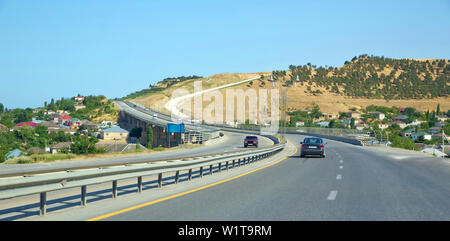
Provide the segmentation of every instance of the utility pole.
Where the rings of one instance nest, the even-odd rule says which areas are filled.
[[[445,143],[445,136],[444,129],[442,129],[442,153],[446,154],[445,153],[445,147],[444,149]]]
[[[286,86],[284,94],[284,100],[283,98],[284,104],[283,102],[284,107],[284,111],[283,109],[284,115],[284,138],[286,134],[286,126],[287,128],[286,124],[287,125],[286,121],[287,121],[286,115],[287,107],[287,94],[288,90]]]

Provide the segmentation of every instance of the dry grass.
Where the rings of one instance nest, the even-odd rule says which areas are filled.
[[[307,90],[307,84],[302,85],[297,85],[297,87],[292,86],[288,87],[287,102],[287,111],[308,109],[315,105],[319,106],[322,112],[333,114],[349,111],[350,108],[362,109],[370,105],[406,107],[412,107],[422,111],[431,110],[435,109],[438,103],[442,110],[450,110],[450,97],[445,97],[430,99],[412,99],[392,100],[376,99],[354,98],[339,95],[328,91],[322,87],[318,87],[313,84],[311,90],[320,90],[324,94],[310,94]],[[193,92],[193,85],[195,80],[189,80],[175,85],[163,91],[163,93],[157,93],[132,100],[142,104],[152,109],[167,112],[164,108],[164,104],[168,101],[171,94],[176,88],[184,88],[191,93]],[[258,77],[263,74],[270,74],[271,72],[244,73],[231,73],[219,74],[200,79],[202,83],[203,90],[247,79]],[[244,91],[251,88],[255,90],[258,96],[258,89],[272,89],[272,83],[265,78],[263,86],[261,81],[257,80],[253,81],[253,86],[247,83],[231,87],[229,89],[243,89]],[[224,98],[224,109],[226,105],[225,98],[226,89],[219,90]],[[394,69],[384,68],[381,73],[389,74]],[[203,108],[206,108],[211,102],[203,101]],[[275,88],[279,88],[282,83],[276,83]],[[287,77],[291,72],[287,71]],[[248,110],[246,110],[246,116],[248,116]],[[396,74],[401,74],[398,70]]]

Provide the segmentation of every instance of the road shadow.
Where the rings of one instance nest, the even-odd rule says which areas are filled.
[[[38,216],[40,205],[39,200],[34,203],[24,204],[22,205],[0,209],[0,221],[14,221],[33,216]],[[47,200],[47,214],[61,210],[77,207],[81,207],[81,189],[79,194],[75,194]],[[87,205],[98,202],[103,200],[112,198],[112,187],[99,190],[89,191],[89,185],[87,188],[86,201]],[[137,193],[137,182],[132,184],[128,184],[120,186],[120,181],[117,188],[117,195],[120,196],[128,195]],[[142,183],[142,191],[153,190],[159,190],[157,176],[153,180],[149,180]],[[161,178],[163,186],[175,184],[175,174]],[[189,181],[188,171],[184,171],[179,174],[178,183]],[[191,179],[195,179],[200,178],[200,170],[193,170]],[[209,167],[203,168],[203,176],[211,175]],[[220,172],[218,166],[214,166],[212,170],[212,174]],[[222,166],[220,171],[225,171],[226,167]],[[233,168],[230,163],[229,169]]]

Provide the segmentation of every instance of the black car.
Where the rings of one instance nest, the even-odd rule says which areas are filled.
[[[327,144],[323,142],[322,138],[316,137],[308,137],[303,140],[300,144],[301,144],[301,148],[300,157],[304,157],[306,155],[318,155],[322,157],[325,157],[325,152],[324,145]]]

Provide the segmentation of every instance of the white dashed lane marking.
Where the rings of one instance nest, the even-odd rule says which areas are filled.
[[[337,180],[341,180],[342,179],[342,175],[340,174],[338,174],[336,178]]]
[[[336,190],[334,190],[330,192],[327,198],[327,200],[331,200],[329,201],[335,200],[338,193],[338,191]]]

